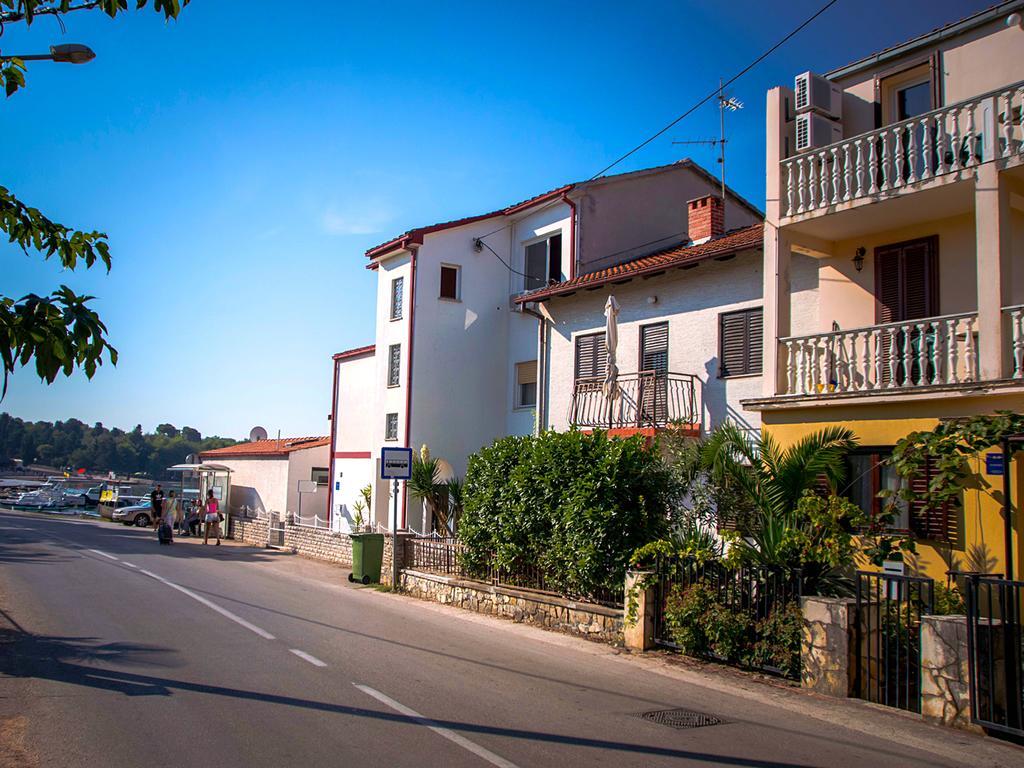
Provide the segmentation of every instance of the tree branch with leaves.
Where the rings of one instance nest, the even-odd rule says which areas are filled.
[[[31,294],[16,299],[0,294],[0,360],[3,366],[3,381],[0,400],[6,395],[10,376],[19,368],[34,362],[36,373],[49,385],[61,374],[68,376],[80,369],[91,379],[105,359],[115,366],[118,352],[107,340],[107,329],[97,313],[88,305],[95,297],[75,294],[66,284],[46,296]],[[23,253],[38,252],[46,260],[56,256],[64,269],[73,270],[82,262],[88,270],[99,261],[110,271],[111,259],[106,234],[98,231],[80,231],[53,221],[37,209],[22,202],[8,188],[0,186],[0,229]],[[97,10],[112,18],[129,10],[129,0],[0,0],[0,36],[6,23],[23,22],[28,26],[39,16],[60,17],[73,12]],[[26,63],[17,57],[3,57],[0,52],[0,79],[8,98],[26,85]],[[188,0],[134,0],[135,11],[149,6],[167,20],[176,18]]]

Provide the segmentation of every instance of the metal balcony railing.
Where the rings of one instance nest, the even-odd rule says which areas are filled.
[[[577,379],[575,383],[569,417],[569,424],[579,427],[599,428],[664,427],[672,423],[694,424],[699,421],[696,411],[695,380],[694,375],[651,371],[621,374],[617,378],[618,394],[613,400],[605,395],[603,377]]]
[[[780,162],[783,216],[792,216],[820,210],[861,198],[876,198],[908,188],[924,188],[932,181],[991,160],[1024,156],[1024,80],[981,95],[820,148],[812,149]]]

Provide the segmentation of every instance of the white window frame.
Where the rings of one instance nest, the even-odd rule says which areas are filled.
[[[439,284],[438,297],[440,301],[457,302],[461,302],[462,292],[462,269],[461,265],[446,263],[441,263],[438,273],[439,279]],[[454,298],[441,295],[441,274],[444,269],[455,269],[456,277],[455,296]]]
[[[550,240],[556,236],[560,236],[562,240],[562,252],[560,256],[560,262],[565,257],[567,250],[565,246],[567,238],[561,226],[557,225],[548,231],[521,242],[522,252],[522,259],[523,287],[524,291],[537,289],[537,287],[529,287],[525,282],[529,279],[524,275],[528,274],[527,253],[530,246],[543,242],[548,243],[545,256],[545,276],[541,288],[551,283],[552,276],[550,272],[551,259],[550,252]],[[562,274],[566,269],[566,264],[560,263]],[[561,282],[561,273],[555,277],[557,282]]]
[[[536,409],[539,384],[538,367],[537,368],[538,361],[534,359],[530,360],[516,362],[513,367],[514,377],[514,410],[531,410]],[[533,364],[534,368],[534,403],[526,404],[521,401],[522,384],[519,379],[519,373],[521,366]]]
[[[403,319],[404,289],[404,276],[399,276],[392,279],[390,293],[390,321],[396,321]],[[395,292],[398,285],[402,287],[401,295],[397,303],[395,300]]]
[[[388,388],[398,388],[401,384],[401,343],[390,344],[388,348],[387,365],[387,375],[386,384]],[[397,351],[397,367],[393,363],[393,358]],[[392,373],[395,372],[395,379],[392,383]]]

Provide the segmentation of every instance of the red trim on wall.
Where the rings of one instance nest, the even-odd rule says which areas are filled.
[[[333,514],[333,491],[335,480],[334,449],[337,431],[336,427],[337,415],[337,404],[339,385],[339,368],[342,357],[345,353],[333,356],[333,377],[331,411],[330,449],[332,453],[329,460],[329,469],[330,475],[328,489],[328,522],[331,526]]]
[[[567,272],[569,281],[575,277],[576,267],[575,263],[576,245],[575,241],[576,237],[576,215],[577,211],[575,202],[570,199],[567,194],[562,194],[562,200],[570,207],[569,250],[569,264]]]
[[[405,425],[405,446],[409,447],[411,432],[411,407],[413,376],[413,344],[416,301],[416,259],[417,253],[414,248],[410,253],[410,288],[409,319],[407,349],[407,381]],[[399,530],[406,528],[407,483],[403,483],[401,506],[401,523],[395,522]]]
[[[370,451],[342,451],[338,452],[334,452],[331,458],[344,459],[364,459],[371,458],[372,454]]]

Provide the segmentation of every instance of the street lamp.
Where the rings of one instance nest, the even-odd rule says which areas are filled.
[[[8,61],[16,58],[23,61],[42,60],[50,60],[61,63],[84,64],[95,58],[95,54],[88,46],[80,44],[63,44],[50,46],[50,54],[23,55],[19,56],[0,55],[0,61]]]

